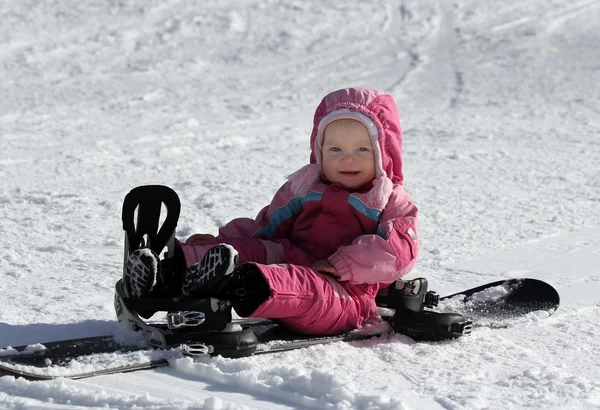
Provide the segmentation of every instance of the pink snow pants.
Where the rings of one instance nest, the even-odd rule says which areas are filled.
[[[354,285],[349,282],[339,282],[331,276],[317,272],[309,267],[316,261],[301,249],[295,246],[288,240],[273,242],[252,238],[238,238],[223,241],[191,244],[179,243],[183,251],[188,267],[199,261],[209,249],[222,242],[233,246],[239,253],[239,263],[253,262],[258,267],[269,286],[271,294],[249,317],[276,319],[281,324],[299,333],[321,335],[342,333],[359,327],[364,321],[377,312],[374,299],[378,290],[378,284],[366,284]],[[282,247],[283,263],[273,263],[273,246]]]

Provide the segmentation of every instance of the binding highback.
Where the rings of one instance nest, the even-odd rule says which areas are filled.
[[[159,185],[146,185],[134,188],[124,198],[122,213],[122,222],[125,233],[125,258],[136,249],[147,247],[159,255],[166,246],[168,250],[168,256],[172,258],[174,251],[174,245],[175,231],[180,213],[181,204],[178,195],[170,187]],[[166,216],[162,224],[159,223],[163,204],[166,210]]]

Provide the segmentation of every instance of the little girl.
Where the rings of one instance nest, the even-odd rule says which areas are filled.
[[[129,257],[125,287],[130,296],[141,297],[152,291],[171,296],[182,294],[188,297],[216,297],[230,301],[240,316],[276,319],[281,324],[297,332],[311,334],[335,334],[355,329],[376,312],[375,297],[380,289],[409,273],[415,265],[419,250],[417,230],[418,212],[402,185],[401,130],[396,105],[391,95],[371,89],[349,88],[329,93],[317,107],[310,141],[311,149],[310,163],[288,177],[288,181],[277,191],[270,205],[261,210],[255,219],[236,218],[220,229],[217,237],[207,234],[194,234],[184,243],[177,242],[176,257],[160,261],[158,256],[141,250],[133,252]]]

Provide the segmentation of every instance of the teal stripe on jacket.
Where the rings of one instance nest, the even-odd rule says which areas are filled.
[[[271,216],[269,225],[253,234],[254,237],[263,236],[270,238],[273,238],[274,233],[281,224],[287,220],[302,212],[304,204],[311,201],[321,200],[322,194],[311,190],[307,195],[301,198],[297,197],[292,198],[286,205],[275,210]]]
[[[368,207],[361,201],[357,198],[351,195],[348,199],[348,203],[359,212],[368,218],[374,221],[378,221],[381,214],[381,211],[377,209]]]
[[[271,216],[270,222],[268,226],[258,231],[253,235],[254,237],[263,236],[272,238],[278,227],[285,221],[302,212],[304,206],[307,202],[314,201],[318,201],[322,199],[322,194],[311,190],[307,195],[301,198],[297,197],[292,198],[286,205],[275,210]],[[349,196],[348,203],[359,212],[371,220],[378,221],[381,214],[381,210],[367,207],[364,203],[354,196]],[[378,227],[376,234],[382,237],[385,237]]]

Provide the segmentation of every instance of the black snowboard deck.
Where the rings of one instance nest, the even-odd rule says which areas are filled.
[[[148,346],[140,347],[124,346],[115,341],[113,334],[104,336],[88,337],[42,343],[46,349],[27,353],[28,345],[13,347],[16,353],[8,355],[0,356],[0,376],[8,375],[25,378],[31,380],[48,380],[60,377],[70,379],[79,379],[102,375],[135,371],[167,366],[169,362],[168,358],[154,360],[122,366],[110,367],[88,372],[76,373],[62,372],[56,375],[45,372],[48,367],[67,367],[70,362],[79,358],[108,353],[125,353],[147,350],[158,350]],[[322,345],[337,342],[349,342],[368,339],[393,333],[392,329],[370,332],[355,331],[346,334],[329,336],[319,336],[299,335],[288,330],[267,319],[249,321],[245,326],[250,326],[257,337],[258,343],[253,355],[268,354],[287,351],[318,345]],[[182,351],[180,357],[185,356]]]
[[[184,351],[175,347],[169,354],[142,362],[104,367],[98,370],[74,372],[48,372],[49,368],[67,368],[72,361],[97,355],[117,353],[122,354],[146,350],[153,352],[158,351],[149,346],[130,346],[119,344],[112,335],[99,336],[43,343],[45,350],[30,351],[27,346],[19,346],[4,351],[0,350],[0,376],[7,375],[35,380],[47,380],[59,377],[75,379],[168,366],[169,358],[184,356]],[[531,313],[540,311],[549,316],[558,308],[560,300],[558,293],[551,285],[536,279],[510,279],[490,283],[440,298],[440,307],[449,302],[452,309],[456,309],[467,319],[472,320],[474,326],[496,327],[500,324],[504,327],[513,319],[521,318]],[[256,336],[258,344],[252,354],[267,354],[338,342],[350,342],[393,334],[393,313],[383,318],[390,326],[380,323],[369,331],[365,329],[334,336],[315,336],[299,335],[267,319],[242,320],[236,323],[242,326],[249,326]]]

